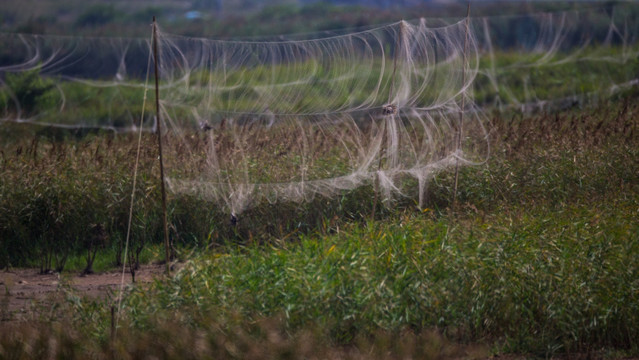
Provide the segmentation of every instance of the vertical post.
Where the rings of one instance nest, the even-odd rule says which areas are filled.
[[[116,323],[115,310],[115,306],[112,305],[110,310],[111,314],[110,323],[110,330],[109,349],[110,359],[115,359],[115,351]]]
[[[463,53],[462,86],[465,86],[466,76],[467,53],[470,13],[470,2],[468,2],[465,32],[464,51]],[[458,126],[457,128],[456,151],[459,151],[461,149],[462,141],[462,137],[463,123],[465,108],[465,97],[462,92],[461,106]],[[457,192],[458,188],[459,166],[459,159],[457,157],[455,166],[454,189],[452,208],[456,210],[457,204]]]
[[[115,331],[116,327],[115,322],[115,306],[111,306],[110,312],[111,312],[110,331],[110,337],[112,344],[115,340]]]
[[[159,64],[157,38],[157,25],[155,16],[153,16],[153,48],[154,60],[155,82],[155,93],[156,115],[157,134],[159,154],[161,185],[162,200],[163,220],[165,251],[166,274],[170,275],[170,254],[167,217],[166,195],[164,171],[163,162],[162,141],[161,121],[160,117],[159,94],[159,74],[158,70]]]

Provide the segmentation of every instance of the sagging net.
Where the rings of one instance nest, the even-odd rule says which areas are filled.
[[[150,44],[148,39],[94,38],[17,34],[0,34],[0,121],[6,123],[10,122],[29,123],[40,126],[52,126],[73,129],[85,128],[106,129],[120,132],[133,131],[140,124],[146,76],[150,57]],[[150,116],[143,125],[153,127],[153,120]]]
[[[470,93],[477,66],[475,43],[464,21],[440,28],[428,28],[425,21],[415,23],[401,22],[361,32],[320,39],[266,42],[232,42],[185,38],[168,35],[161,36],[163,73],[169,86],[164,89],[163,116],[177,134],[172,175],[168,180],[169,187],[177,193],[195,193],[222,203],[234,214],[264,200],[271,202],[308,200],[317,195],[329,196],[367,184],[375,184],[387,200],[394,192],[401,192],[401,183],[408,178],[416,179],[422,189],[433,174],[457,162],[482,161],[476,154],[485,154],[485,135],[475,114],[468,112],[464,120],[467,136],[460,149],[456,139],[463,102],[472,106]],[[185,165],[185,157],[192,161]]]
[[[602,7],[576,11],[475,19],[473,23],[481,59],[479,75],[475,84],[477,103],[484,107],[511,108],[526,112],[587,105],[609,97],[615,93],[636,85],[639,78],[639,37],[639,7],[631,3],[621,3],[617,5],[608,4]]]
[[[581,11],[533,14],[515,17],[473,18],[447,22],[422,18],[344,34],[243,41],[227,41],[193,38],[159,33],[160,101],[168,187],[174,194],[189,194],[211,200],[235,215],[261,202],[306,201],[316,196],[332,196],[365,185],[372,185],[387,200],[411,187],[416,188],[421,206],[428,181],[440,171],[459,165],[482,163],[489,154],[488,135],[481,116],[484,108],[512,108],[525,111],[586,104],[637,83],[639,76],[637,61],[637,6],[625,5],[614,7],[599,7]],[[1,80],[0,107],[2,122],[27,122],[48,126],[102,128],[124,131],[155,128],[153,114],[152,101],[142,110],[145,77],[151,62],[151,40],[61,37],[3,34],[0,61]]]

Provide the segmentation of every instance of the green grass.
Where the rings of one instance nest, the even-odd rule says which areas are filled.
[[[637,198],[629,202],[614,203],[611,212],[571,205],[558,214],[539,209],[510,209],[522,215],[492,214],[483,218],[468,214],[433,218],[410,211],[368,225],[348,224],[331,236],[302,236],[296,243],[278,242],[271,245],[230,246],[219,252],[196,257],[171,279],[130,295],[124,312],[129,320],[150,332],[149,314],[183,318],[185,326],[201,327],[214,320],[232,324],[236,317],[256,321],[265,317],[280,317],[292,333],[311,325],[328,330],[333,341],[350,344],[356,337],[382,330],[396,332],[406,328],[419,332],[437,328],[452,339],[463,342],[492,341],[504,351],[527,352],[543,356],[563,352],[587,351],[603,346],[630,346],[638,334],[639,294],[639,226],[636,222]],[[146,312],[138,313],[141,303]]]
[[[334,58],[326,65],[314,60],[256,66],[227,74],[226,69],[190,68],[188,87],[170,87],[161,91],[161,97],[172,119],[185,128],[199,126],[192,115],[195,110],[202,118],[217,122],[223,117],[238,117],[238,113],[260,113],[268,109],[277,114],[318,114],[356,107],[367,103],[373,95],[377,102],[371,106],[384,106],[379,101],[388,97],[392,75],[388,68],[393,59],[362,59]],[[582,100],[588,97],[607,96],[614,86],[637,79],[639,63],[635,58],[627,58],[637,47],[606,46],[593,46],[570,51],[560,51],[540,62],[546,54],[503,51],[492,54],[478,54],[477,74],[472,84],[475,102],[482,105],[515,105],[545,101],[552,102],[574,97]],[[16,116],[18,109],[11,99],[15,96],[19,101],[23,119],[34,116],[33,121],[45,124],[126,127],[138,124],[141,116],[144,88],[98,80],[91,84],[64,80],[53,77],[40,77],[38,68],[18,74],[9,74],[6,85],[0,87],[0,107],[3,116],[9,119]],[[458,90],[449,80],[459,71],[449,63],[428,64],[428,78],[418,74],[426,71],[426,65],[417,63],[409,87],[415,91],[427,80],[427,86],[414,101],[423,107],[439,104],[442,100],[455,97]],[[153,106],[152,101],[147,101],[145,123],[150,125]],[[623,62],[609,61],[610,58],[623,59]],[[381,80],[374,75],[382,73]]]
[[[113,270],[118,268],[116,260],[117,256],[117,250],[115,246],[99,251],[93,264],[93,271],[99,273]],[[147,244],[142,250],[140,254],[140,264],[147,264],[156,261],[160,261],[164,259],[164,250],[162,244]],[[65,273],[80,273],[86,268],[86,254],[78,253],[74,253],[69,258],[66,263],[64,270]]]
[[[298,334],[306,329],[321,329],[319,337],[332,344],[357,344],[362,337],[374,342],[380,331],[386,334],[437,332],[455,343],[487,343],[493,353],[523,353],[541,357],[575,353],[602,356],[607,351],[637,354],[635,340],[639,334],[639,222],[639,200],[637,133],[636,108],[629,99],[592,109],[518,119],[498,118],[493,125],[499,133],[494,140],[497,150],[485,166],[462,170],[458,211],[449,211],[453,175],[444,173],[430,189],[430,208],[422,213],[409,203],[388,211],[377,221],[329,221],[311,233],[275,238],[266,244],[247,241],[196,256],[173,278],[156,283],[151,289],[135,291],[128,297],[123,316],[142,331],[154,333],[158,315],[167,321],[176,321],[187,328],[204,329],[212,322],[227,329],[276,318],[286,334]]]
[[[149,286],[127,289],[113,350],[119,357],[149,350],[159,357],[227,358],[272,357],[355,357],[373,354],[485,357],[495,354],[514,353],[540,357],[581,355],[618,357],[639,355],[635,340],[639,335],[639,162],[639,130],[637,96],[635,89],[591,108],[525,116],[517,113],[493,114],[490,121],[492,154],[486,165],[461,169],[457,207],[452,208],[453,173],[442,173],[433,180],[426,195],[426,210],[417,209],[414,198],[400,198],[371,218],[374,190],[368,186],[332,199],[317,198],[308,204],[260,205],[244,213],[237,228],[228,226],[228,217],[213,205],[195,197],[170,197],[171,236],[178,248],[196,249],[180,271]],[[112,261],[128,215],[130,159],[134,146],[132,138],[93,134],[78,140],[37,138],[21,127],[26,136],[3,153],[0,207],[4,255],[13,251],[26,262],[39,261],[42,251],[56,257],[68,252],[68,270],[81,270],[87,232],[95,222],[105,224],[109,237],[94,268],[103,270]],[[110,311],[115,296],[103,302],[88,301],[69,289],[65,300],[37,316],[55,324],[27,323],[2,327],[0,356],[32,357],[34,351],[70,358],[109,353]],[[134,224],[133,245],[146,241],[142,260],[162,255],[154,151],[143,153],[141,185]],[[36,219],[41,227],[30,227],[28,219]],[[53,341],[60,347],[44,348],[47,341]]]
[[[430,185],[425,210],[419,210],[412,199],[401,199],[370,218],[372,189],[364,188],[335,199],[317,199],[306,205],[283,204],[258,206],[245,214],[238,228],[233,229],[211,212],[212,224],[180,241],[198,248],[171,279],[159,279],[149,286],[128,288],[119,317],[120,325],[113,349],[119,357],[145,350],[162,357],[271,358],[337,357],[360,358],[372,354],[473,358],[512,353],[536,357],[567,356],[621,357],[638,355],[639,319],[639,162],[636,93],[632,92],[593,108],[530,116],[503,114],[491,118],[493,154],[484,166],[462,168],[457,209],[451,209],[453,174],[444,172]],[[71,323],[74,331],[28,323],[2,340],[4,354],[27,354],[18,336],[29,336],[28,345],[39,348],[34,339],[49,338],[79,358],[88,353],[106,353],[109,348],[110,310],[114,299],[98,302],[83,300],[71,290],[57,309],[55,322]],[[200,220],[207,203],[191,198],[172,198],[172,222],[179,228],[191,229]],[[76,268],[80,258],[73,257],[68,266]],[[148,253],[162,251],[152,244]]]
[[[560,51],[544,60],[541,59],[548,54],[508,52],[498,52],[489,56],[482,56],[479,61],[479,71],[474,85],[476,102],[480,104],[491,104],[498,100],[506,105],[539,101],[559,101],[573,96],[580,98],[591,96],[610,91],[616,85],[622,84],[636,78],[639,71],[639,62],[634,58],[628,58],[623,48],[591,46],[577,51],[576,55],[569,52]],[[621,63],[600,61],[607,54],[613,54],[618,59],[625,59]],[[576,56],[574,60],[569,60],[572,56]],[[495,81],[496,87],[490,83]]]

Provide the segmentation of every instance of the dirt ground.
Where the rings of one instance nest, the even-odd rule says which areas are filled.
[[[78,274],[55,273],[47,274],[39,274],[39,269],[12,269],[0,271],[0,322],[25,320],[31,318],[36,313],[35,308],[39,306],[41,308],[53,302],[55,298],[64,294],[63,285],[68,285],[82,295],[93,298],[106,297],[109,290],[117,290],[121,284],[122,276],[122,271],[113,271],[82,276]],[[155,278],[163,275],[165,269],[164,265],[142,265],[140,269],[136,271],[136,283],[149,283]],[[131,284],[131,276],[127,269],[124,275],[124,284]]]

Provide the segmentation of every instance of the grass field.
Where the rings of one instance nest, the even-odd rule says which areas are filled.
[[[443,12],[459,18],[471,9],[463,4],[404,12],[419,21],[397,23],[403,10],[366,10],[317,4],[296,8],[277,4],[241,14],[213,17],[212,12],[197,21],[168,19],[169,12],[184,13],[189,5],[164,1],[146,9],[144,4],[71,6],[41,3],[28,21],[24,6],[7,5],[0,28],[22,34],[0,33],[0,258],[0,359],[118,359],[122,358],[321,359],[494,358],[639,359],[639,59],[636,55],[637,9],[632,4],[474,4],[468,22],[444,27]],[[165,169],[168,177],[168,229],[171,246],[171,276],[164,276],[164,230],[156,133],[142,132],[136,195],[131,201],[138,140],[135,123],[151,131],[155,113],[151,87],[142,84],[151,66],[148,22],[153,14],[160,20],[160,90]],[[456,148],[480,165],[460,167],[459,183],[451,162]],[[261,36],[231,42],[201,39],[211,33],[226,36]],[[425,193],[420,186],[434,164],[449,167],[429,177]],[[391,26],[359,32],[373,24],[394,22]],[[385,198],[390,182],[401,190]],[[130,242],[125,241],[132,208]],[[300,33],[292,36],[267,37],[276,33]],[[124,270],[123,292],[116,290]]]
[[[429,187],[425,210],[419,210],[413,198],[400,199],[371,216],[373,188],[363,188],[334,199],[317,199],[309,204],[263,205],[247,212],[236,230],[227,225],[227,217],[196,198],[171,198],[169,215],[178,235],[173,238],[185,264],[172,278],[157,280],[153,285],[128,288],[121,308],[115,339],[111,340],[111,309],[116,295],[105,301],[84,300],[69,288],[53,312],[36,312],[35,321],[1,326],[0,358],[62,357],[259,358],[485,358],[493,355],[623,357],[638,355],[639,311],[639,127],[636,89],[592,107],[549,114],[489,114],[493,153],[486,165],[462,168],[457,208],[451,208],[453,174],[441,173]],[[39,242],[29,246],[8,241],[4,246],[23,257],[23,264],[47,266],[69,257],[72,264],[82,253],[62,249],[55,243],[64,228],[75,240],[92,239],[89,224],[103,221],[111,235],[126,221],[133,138],[96,135],[61,143],[34,136],[25,129],[24,140],[2,156],[2,202],[3,220],[3,239],[13,239],[17,231],[33,231]],[[161,238],[153,150],[143,156],[140,204],[133,246],[142,249]],[[113,235],[98,254],[102,263],[117,264],[120,239]],[[26,226],[24,218],[41,220],[42,229]],[[72,249],[92,249],[96,243],[73,243]]]

